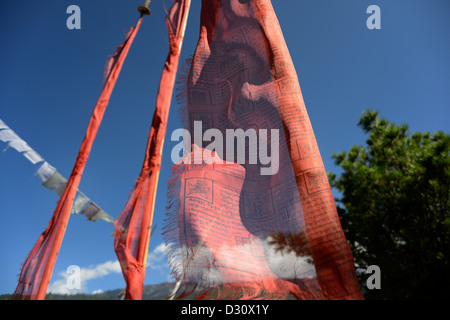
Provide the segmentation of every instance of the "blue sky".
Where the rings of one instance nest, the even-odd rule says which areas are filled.
[[[273,3],[298,74],[305,101],[326,169],[339,173],[331,158],[332,153],[348,149],[355,144],[363,144],[366,138],[356,124],[365,108],[379,109],[380,115],[394,122],[408,124],[411,131],[450,131],[450,41],[448,35],[450,28],[450,2],[446,0],[339,0],[280,0]],[[138,19],[136,7],[145,1],[87,0],[18,1],[2,0],[0,6],[1,57],[0,62],[0,118],[65,177],[69,177],[93,108],[101,90],[104,65],[107,58],[124,39],[125,33]],[[168,49],[163,0],[152,0],[152,15],[145,18],[123,68],[101,126],[79,188],[115,219],[122,210],[141,167],[153,112],[159,78]],[[50,220],[56,205],[57,195],[42,186],[35,174],[37,168],[12,148],[3,153],[7,145],[0,141],[0,197],[1,233],[0,294],[14,292],[21,264]],[[71,265],[78,265],[84,272],[83,292],[91,292],[125,287],[123,277],[118,269],[113,248],[112,226],[103,221],[91,222],[79,215],[71,217],[52,278],[51,288],[65,287],[65,270]],[[169,279],[161,233],[164,218],[165,192],[171,164],[170,151],[176,143],[166,139],[154,221],[156,228],[150,243],[150,258],[145,284],[164,282]],[[182,61],[193,53],[198,35],[199,25],[200,0],[193,0],[182,55]],[[81,30],[67,30],[67,7],[73,3],[81,8]],[[373,3],[381,8],[381,30],[368,30],[366,8]],[[175,99],[172,105],[168,133],[179,127]]]

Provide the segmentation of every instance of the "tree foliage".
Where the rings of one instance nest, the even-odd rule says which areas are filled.
[[[359,275],[361,285],[367,298],[386,299],[414,299],[449,298],[450,278],[447,274],[450,270],[450,136],[441,131],[431,134],[427,132],[409,134],[407,125],[396,125],[378,116],[378,112],[369,109],[364,112],[358,124],[368,136],[365,147],[356,145],[347,152],[342,152],[333,155],[336,164],[344,170],[339,176],[329,172],[330,184],[339,191],[340,195],[336,201],[342,226],[352,249],[356,265],[363,270],[370,265],[378,265],[381,270],[381,290],[366,290],[365,283],[368,276],[364,273]]]

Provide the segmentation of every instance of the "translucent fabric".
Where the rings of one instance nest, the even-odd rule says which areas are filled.
[[[168,13],[166,19],[169,35],[169,52],[162,72],[154,114],[149,135],[145,157],[141,171],[136,184],[126,205],[117,220],[116,226],[114,248],[122,269],[123,276],[126,282],[126,289],[125,300],[138,300],[142,299],[142,294],[150,235],[159,174],[163,147],[171,101],[179,60],[190,4],[190,0],[175,0]]]
[[[53,186],[61,197],[55,210],[48,226],[40,236],[25,262],[22,268],[17,287],[14,295],[14,299],[30,300],[44,300],[47,289],[64,235],[81,178],[94,141],[115,84],[126,56],[140,26],[142,19],[139,19],[137,25],[131,29],[127,36],[126,41],[116,49],[115,53],[110,59],[111,63],[108,66],[107,78],[102,91],[92,113],[84,139],[82,143],[75,163],[71,174],[64,188],[59,189],[55,186]],[[32,154],[30,150],[23,155],[31,161],[36,163],[44,160],[36,153]],[[59,177],[56,182],[61,186]]]
[[[284,299],[290,297],[301,299],[362,299],[355,273],[352,255],[341,227],[327,177],[302,96],[298,80],[275,13],[269,0],[203,0],[202,4],[200,34],[195,54],[187,64],[187,72],[181,80],[181,113],[185,124],[184,143],[183,156],[173,170],[173,177],[169,184],[167,218],[165,237],[171,248],[169,260],[179,285],[176,297],[231,299]]]

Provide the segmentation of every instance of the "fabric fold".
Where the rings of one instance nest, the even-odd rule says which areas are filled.
[[[100,219],[105,220],[105,221],[110,223],[114,223],[114,219],[110,216],[97,205],[93,202],[89,202],[89,203],[81,212],[87,219],[94,222],[99,220]]]
[[[224,299],[285,299],[291,297],[298,299],[361,299],[362,295],[356,277],[352,255],[341,226],[319,150],[305,106],[294,66],[270,0],[202,0],[199,40],[193,58],[187,61],[187,73],[181,79],[179,99],[181,117],[184,123],[185,136],[190,136],[195,143],[186,159],[192,157],[192,161],[183,161],[173,167],[168,189],[167,219],[164,228],[164,237],[170,248],[169,261],[179,285],[176,297]]]
[[[14,131],[7,127],[5,129],[0,131],[0,141],[6,142],[7,143],[11,141],[14,141],[18,139],[18,137]]]
[[[17,139],[19,140],[11,141],[9,142],[8,147],[10,147],[14,149],[19,153],[31,151],[32,150],[30,146],[24,141],[21,139]]]
[[[67,183],[67,181],[60,173],[56,171],[54,174],[45,181],[44,181],[42,185],[46,187],[50,190],[54,191],[61,197],[63,193]]]
[[[0,130],[6,129],[9,127],[2,121],[4,120],[0,119]]]
[[[47,162],[45,161],[39,168],[36,172],[36,176],[43,182],[47,181],[56,171],[56,169]]]
[[[190,6],[190,0],[175,0],[167,13],[166,20],[169,36],[169,52],[161,76],[152,123],[147,144],[143,165],[135,186],[125,207],[117,219],[114,244],[114,249],[120,263],[126,284],[125,300],[138,300],[142,299],[142,294],[152,221],[160,168],[162,153],[173,89],[175,81],[183,38]]]
[[[90,200],[89,198],[82,193],[80,192],[78,192],[78,194],[74,202],[71,213],[74,214],[79,214],[80,212],[84,207]]]
[[[31,163],[35,165],[36,164],[44,161],[44,160],[36,151],[32,150],[28,151],[27,150],[24,154],[23,152],[24,157],[28,159]]]
[[[108,73],[107,78],[93,111],[83,140],[71,174],[64,189],[60,190],[61,196],[52,218],[48,226],[41,235],[32,250],[25,262],[22,268],[17,287],[14,296],[15,299],[44,300],[47,289],[64,235],[71,212],[80,181],[94,141],[115,84],[121,70],[124,61],[143,19],[141,17],[128,34],[125,41],[116,49],[113,62]],[[25,155],[29,160],[38,163],[38,159],[37,154],[33,154],[28,151]]]

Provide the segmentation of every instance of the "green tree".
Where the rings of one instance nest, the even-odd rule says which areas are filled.
[[[342,152],[333,155],[336,164],[344,170],[339,176],[329,172],[330,185],[339,191],[339,196],[336,202],[342,226],[352,249],[356,265],[363,270],[370,265],[378,265],[381,270],[381,290],[367,290],[366,285],[367,274],[363,273],[359,274],[360,284],[367,299],[441,299],[450,297],[450,170],[450,136],[441,131],[431,134],[427,132],[409,134],[407,125],[396,125],[378,116],[378,112],[369,109],[364,112],[358,124],[368,136],[365,147],[356,145],[347,152]]]

